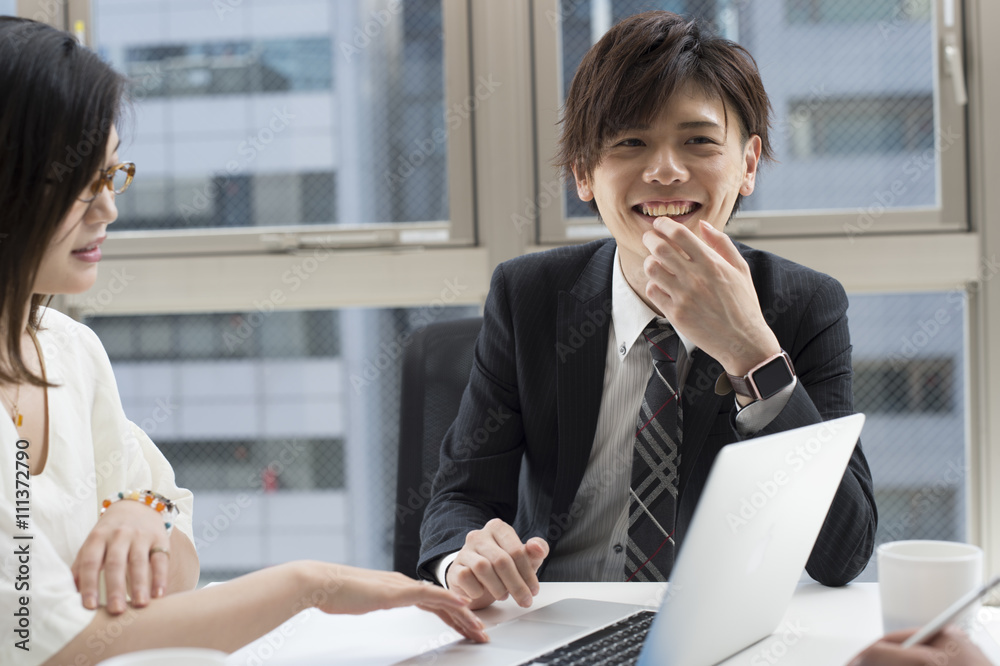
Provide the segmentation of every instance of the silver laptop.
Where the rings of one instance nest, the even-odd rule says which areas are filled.
[[[718,663],[772,633],[778,626],[786,610],[865,422],[862,413],[725,446],[716,458],[674,566],[665,597],[650,626],[638,660],[639,666],[707,666]],[[601,632],[634,614],[651,616],[646,607],[593,600],[563,599],[489,630],[491,643],[480,646],[464,640],[408,660],[403,664],[476,664],[482,666],[549,663],[543,655],[588,636],[596,630]]]

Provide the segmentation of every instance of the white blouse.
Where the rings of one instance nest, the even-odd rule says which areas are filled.
[[[100,501],[122,490],[150,489],[176,501],[180,512],[174,526],[192,539],[193,496],[190,491],[176,487],[172,468],[147,435],[125,417],[108,356],[93,330],[52,309],[43,309],[39,339],[49,382],[58,385],[48,390],[49,434],[47,461],[40,475],[30,477],[25,494],[25,466],[17,466],[17,432],[11,420],[0,415],[0,615],[0,664],[42,664],[91,622],[94,612],[84,608],[69,568],[99,516]],[[27,621],[15,615],[22,607],[27,600]],[[17,523],[27,510],[27,527]],[[16,633],[26,621],[27,633]]]

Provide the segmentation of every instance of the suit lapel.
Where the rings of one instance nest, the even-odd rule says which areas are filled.
[[[556,484],[553,491],[553,512],[563,513],[575,496],[584,473],[593,443],[602,398],[604,371],[611,318],[611,274],[616,244],[609,242],[599,248],[570,291],[559,292],[556,325],[557,428],[558,432]]]

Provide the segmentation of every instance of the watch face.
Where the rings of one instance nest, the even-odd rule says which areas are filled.
[[[753,373],[753,381],[762,398],[767,399],[791,383],[793,376],[786,363],[785,358],[781,356],[776,358]]]

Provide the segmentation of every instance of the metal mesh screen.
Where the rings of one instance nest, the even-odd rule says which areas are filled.
[[[323,0],[302,0],[292,12],[267,1],[248,0],[238,3],[124,3],[113,0],[94,0],[95,38],[101,55],[129,77],[134,116],[124,135],[122,157],[137,163],[137,176],[127,195],[119,198],[117,230],[449,220],[446,114],[444,88],[441,0],[327,2]],[[352,185],[341,187],[346,172]]]
[[[399,372],[409,333],[427,323],[476,315],[475,308],[435,305],[422,308],[276,313],[245,338],[243,355],[224,355],[224,338],[232,333],[234,322],[257,322],[251,314],[176,315],[161,317],[95,317],[88,321],[102,339],[112,359],[126,413],[156,441],[175,468],[179,483],[196,491],[196,533],[207,581],[286,559],[313,557],[389,568],[399,422]],[[878,542],[908,538],[964,539],[965,446],[964,343],[965,293],[958,292],[897,295],[852,295],[849,313],[854,349],[856,409],[869,416],[862,441],[872,471],[880,517]],[[299,517],[290,525],[280,520],[278,511],[292,511]],[[367,539],[360,562],[353,541]],[[873,563],[863,578],[874,579]]]
[[[778,163],[763,166],[755,193],[744,201],[742,210],[847,210],[861,214],[897,207],[938,206],[938,155],[957,141],[948,128],[935,128],[934,56],[931,0],[664,0],[561,0],[564,95],[586,50],[612,23],[631,14],[652,9],[664,9],[709,20],[720,34],[745,46],[755,58],[774,110],[771,138]],[[591,210],[577,198],[574,187],[567,193],[567,215],[592,218]]]
[[[306,557],[389,568],[399,422],[399,381],[401,361],[411,331],[433,322],[476,315],[476,308],[445,306],[442,300],[424,308],[112,317],[92,317],[85,322],[98,333],[111,358],[126,414],[150,435],[173,466],[179,484],[196,492],[195,534],[205,581],[224,579],[277,562]]]
[[[945,293],[890,295],[851,295],[849,314],[853,345],[855,409],[868,416],[861,441],[872,472],[879,515],[878,543],[903,539],[966,540],[965,481],[967,475],[964,377],[966,297],[963,289]],[[874,557],[862,579],[874,580]]]

